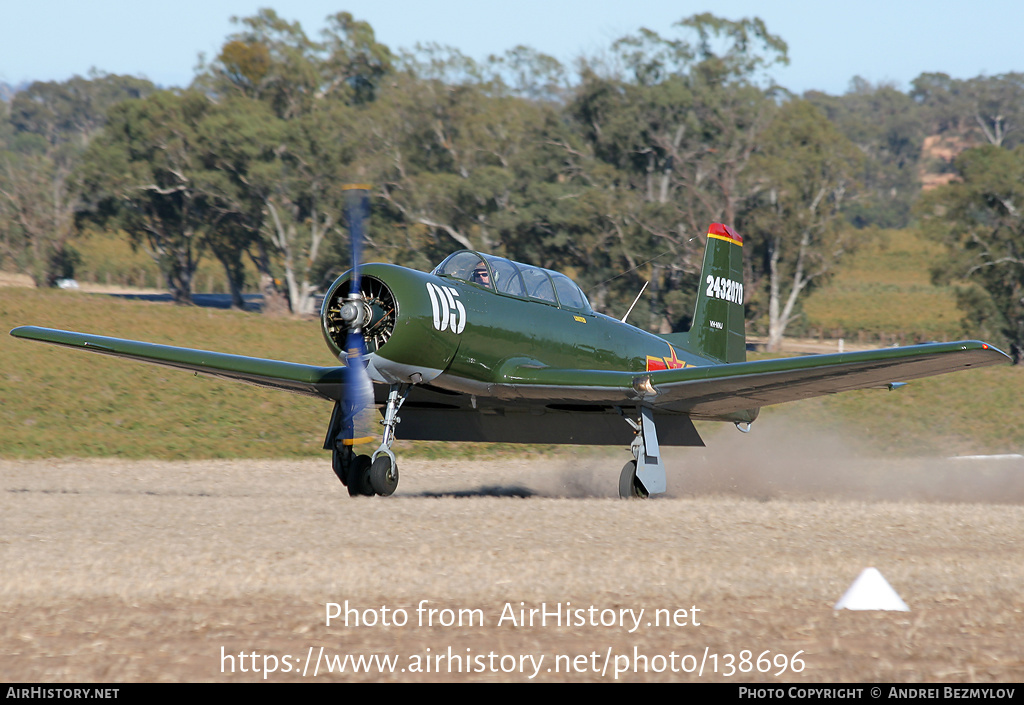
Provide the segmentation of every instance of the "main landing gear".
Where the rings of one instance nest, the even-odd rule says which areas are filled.
[[[382,423],[384,428],[381,446],[371,455],[357,455],[354,450],[354,436],[351,419],[347,419],[342,401],[336,402],[324,447],[332,451],[332,468],[351,496],[390,496],[396,490],[399,479],[399,470],[391,447],[395,439],[395,427],[400,421],[398,411],[408,396],[411,385],[407,384],[391,385]]]
[[[630,448],[635,460],[630,461],[622,468],[619,481],[619,497],[625,499],[646,499],[652,494],[666,492],[667,482],[664,464],[660,454],[660,449],[652,410],[645,407],[638,407],[639,420],[635,420],[627,416],[619,409],[624,418],[633,428],[636,434]]]
[[[351,418],[347,417],[342,401],[336,403],[325,442],[324,448],[332,451],[332,468],[351,496],[389,496],[396,490],[399,479],[398,465],[391,447],[395,439],[395,429],[400,420],[398,412],[408,396],[411,384],[391,384],[381,423],[384,427],[381,444],[372,455],[357,455],[354,450],[354,435]],[[651,495],[665,492],[667,487],[665,467],[660,451],[653,410],[645,407],[637,407],[637,419],[628,417],[621,408],[619,412],[635,431],[635,437],[629,448],[635,458],[624,465],[619,477],[619,496],[625,499],[646,499]]]

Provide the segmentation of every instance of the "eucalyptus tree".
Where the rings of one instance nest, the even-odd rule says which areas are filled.
[[[1024,73],[1007,73],[989,77],[982,76],[971,79],[966,82],[967,93],[971,102],[972,115],[975,125],[986,143],[999,147],[1011,148],[1024,143]]]
[[[323,256],[338,252],[344,238],[342,217],[345,185],[361,179],[354,165],[357,138],[352,129],[355,108],[333,100],[306,114],[282,123],[276,158],[260,191],[265,215],[260,239],[272,247],[286,286],[292,311],[298,313],[312,313],[314,309],[313,295],[327,283],[323,276],[332,266]],[[341,255],[341,259],[347,266],[349,257]]]
[[[259,253],[262,243],[261,231],[267,226],[266,201],[281,176],[277,165],[282,149],[284,125],[265,104],[253,99],[238,96],[210,105],[195,126],[196,167],[190,176],[198,193],[204,194],[203,203],[208,212],[210,227],[205,230],[201,246],[213,254],[224,267],[234,307],[243,308],[242,292],[245,285],[245,261],[250,258],[256,264],[265,306],[272,311],[278,293],[269,267],[263,267]]]
[[[106,128],[88,147],[77,175],[85,204],[79,218],[127,232],[134,246],[142,247],[157,263],[176,302],[191,302],[193,277],[204,250],[213,250],[227,269],[236,305],[240,305],[237,259],[231,252],[241,246],[232,239],[243,237],[246,208],[239,203],[232,205],[224,154],[213,156],[211,135],[237,133],[237,120],[227,130],[222,123],[204,126],[204,122],[217,116],[208,97],[196,91],[175,92],[161,91],[146,98],[117,104],[110,112]]]
[[[275,282],[282,279],[292,311],[310,313],[313,293],[323,285],[317,275],[327,268],[320,258],[332,249],[326,240],[339,238],[342,207],[341,185],[361,178],[351,170],[353,134],[351,108],[373,102],[382,79],[392,71],[391,50],[376,41],[372,27],[344,12],[329,16],[320,41],[309,38],[298,22],[288,22],[268,8],[251,17],[233,18],[241,30],[229,36],[216,59],[202,70],[195,83],[220,103],[238,99],[266,106],[270,112],[248,111],[252,120],[262,125],[262,135],[269,141],[263,157],[250,164],[260,163],[259,173],[239,182],[238,197],[250,205],[258,202],[262,217],[251,216],[245,221],[255,228],[244,240],[244,249],[259,271],[264,295],[273,299],[281,293]]]
[[[1024,144],[1010,150],[989,144],[965,151],[954,161],[959,180],[928,192],[922,199],[919,212],[924,226],[930,234],[945,241],[949,247],[949,259],[934,271],[936,279],[945,282],[961,277],[980,287],[960,291],[960,305],[966,312],[965,326],[970,332],[999,333],[1008,342],[1015,364],[1024,359]]]
[[[74,220],[78,199],[70,176],[83,150],[104,125],[107,110],[117,102],[151,93],[155,89],[149,81],[132,77],[93,73],[88,79],[78,76],[63,82],[36,82],[14,95],[9,105],[5,104],[4,137],[0,139],[0,255],[31,276],[37,286],[53,286],[58,279],[73,276],[77,257],[72,241],[75,231]]]
[[[856,76],[851,82],[850,88],[843,96],[832,96],[810,91],[804,97],[824,112],[837,129],[860,149],[865,156],[860,179],[863,185],[863,198],[848,209],[847,216],[858,227],[873,225],[892,228],[907,227],[912,205],[919,194],[921,186],[919,170],[923,143],[927,135],[925,110],[911,97],[888,84],[873,84]]]
[[[685,324],[689,312],[706,229],[711,221],[734,223],[743,194],[741,177],[774,111],[777,87],[763,75],[775,65],[788,62],[786,45],[757,18],[732,21],[702,13],[675,23],[683,36],[671,39],[645,29],[614,42],[611,61],[589,61],[568,112],[597,159],[617,170],[614,189],[626,191],[612,219],[616,231],[621,234],[619,247],[632,270],[643,261],[641,276],[651,282],[653,290],[645,296],[648,310],[646,326],[665,332]],[[632,275],[634,290],[639,288],[640,277]]]
[[[803,100],[793,100],[785,104],[762,136],[745,175],[747,199],[736,223],[753,258],[748,261],[752,275],[750,290],[764,288],[767,301],[750,307],[753,314],[767,314],[769,350],[777,350],[787,328],[798,316],[800,299],[828,279],[843,256],[854,249],[862,238],[845,220],[843,211],[858,192],[863,155],[813,104]]]
[[[11,149],[0,151],[0,258],[12,264],[19,270],[30,275],[36,287],[54,286],[59,279],[73,276],[77,257],[71,242],[74,231],[74,217],[76,200],[68,184],[69,164],[50,157],[40,143],[22,139]]]
[[[1024,73],[1012,72],[991,76],[979,76],[968,79],[955,79],[943,73],[924,73],[913,80],[910,95],[921,108],[928,122],[931,134],[954,134],[976,144],[989,144],[999,147],[1011,148],[1024,142]]]
[[[519,97],[488,67],[482,66],[455,51],[437,47],[425,47],[418,54],[404,56],[402,68],[380,92],[376,103],[363,109],[361,140],[365,146],[367,172],[388,220],[412,237],[421,256],[434,257],[455,247],[504,252],[509,218],[513,216],[517,194],[528,180],[544,178],[524,162],[540,138],[540,127],[556,113],[552,104]]]

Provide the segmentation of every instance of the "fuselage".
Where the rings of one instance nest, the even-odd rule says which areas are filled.
[[[562,275],[531,267],[530,275],[551,274],[556,286],[530,296],[530,281],[525,277],[515,282],[515,294],[488,283],[473,282],[439,266],[432,274],[388,264],[367,264],[362,269],[364,292],[385,286],[390,297],[380,296],[385,303],[373,305],[380,316],[395,308],[385,343],[370,347],[369,373],[377,382],[429,382],[434,386],[473,393],[494,384],[506,384],[514,370],[530,367],[573,370],[583,369],[640,372],[715,364],[660,337],[592,310],[579,289]],[[335,355],[343,358],[338,338],[331,332],[330,310],[346,292],[347,274],[337,281],[325,297],[323,323],[325,338]]]

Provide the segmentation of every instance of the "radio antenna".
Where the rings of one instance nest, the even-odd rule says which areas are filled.
[[[622,317],[621,321],[624,322],[635,306],[651,281],[648,280],[641,289],[631,305],[624,316]]]

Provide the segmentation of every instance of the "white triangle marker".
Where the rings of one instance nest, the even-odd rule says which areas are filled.
[[[835,605],[833,609],[868,610],[910,611],[906,604],[884,578],[878,570],[872,567],[864,570]]]

